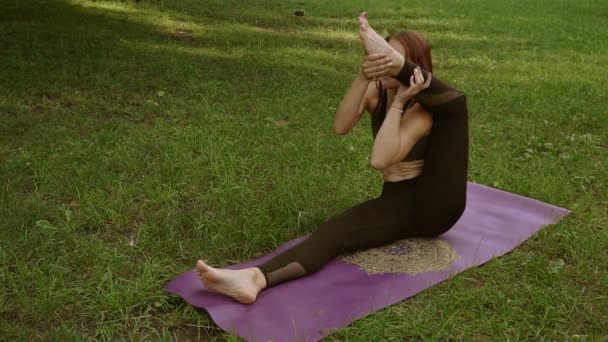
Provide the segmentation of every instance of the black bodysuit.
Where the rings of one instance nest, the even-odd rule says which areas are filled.
[[[422,174],[415,178],[394,182],[384,182],[381,195],[358,204],[332,217],[323,223],[305,240],[258,266],[264,275],[268,287],[317,271],[334,258],[344,253],[381,246],[399,239],[417,237],[433,237],[444,233],[454,225],[463,213],[466,202],[468,159],[468,111],[465,95],[434,76],[429,87],[416,94],[416,101],[427,111],[433,113],[433,123],[430,134],[425,141],[419,141],[420,145],[426,144],[423,154],[424,163]],[[409,86],[409,79],[416,65],[408,61],[396,77],[402,84]],[[372,116],[373,127],[385,119]],[[425,80],[429,72],[421,69]],[[380,100],[379,107],[384,104]]]

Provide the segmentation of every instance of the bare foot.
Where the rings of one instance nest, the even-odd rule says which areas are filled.
[[[393,60],[393,64],[390,70],[390,74],[394,76],[398,74],[404,64],[404,57],[397,51],[381,36],[370,26],[367,19],[368,15],[367,12],[363,12],[358,18],[360,29],[359,34],[365,50],[367,54],[380,53],[384,53]]]
[[[208,265],[201,260],[198,260],[196,266],[197,271],[204,285],[211,290],[231,297],[239,302],[246,304],[254,303],[259,292],[266,286],[264,277],[260,270],[254,267],[240,270],[222,269],[214,268]]]

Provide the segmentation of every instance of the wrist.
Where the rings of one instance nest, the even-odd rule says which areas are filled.
[[[390,110],[392,111],[396,111],[402,114],[403,114],[404,111],[403,108],[405,106],[393,103],[392,105],[391,103]]]
[[[362,81],[363,82],[370,82],[371,80],[371,78],[369,78],[364,74],[362,70],[361,70],[358,75],[358,80]]]
[[[405,104],[407,101],[398,97],[395,96],[391,104],[392,107],[402,108],[406,105]]]
[[[398,101],[400,105],[404,105],[410,100],[414,97],[414,95],[407,93],[403,94],[403,93],[395,97],[394,101]]]

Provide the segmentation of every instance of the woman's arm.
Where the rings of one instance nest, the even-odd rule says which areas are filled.
[[[429,132],[432,126],[432,118],[430,114],[422,109],[421,105],[415,105],[402,114],[400,109],[403,105],[393,102],[387,113],[384,121],[376,136],[372,150],[371,163],[370,163],[373,168],[381,170],[399,162],[406,156],[417,142],[420,139]]]
[[[385,53],[365,55],[361,71],[358,76],[354,81],[342,100],[336,114],[334,125],[334,131],[338,134],[343,135],[348,133],[359,121],[365,110],[369,107],[368,102],[369,97],[370,83],[373,78],[381,75],[385,75],[388,70],[392,67],[392,63],[391,59],[387,57]]]
[[[401,138],[399,133],[401,118],[402,120],[402,109],[404,104],[397,100],[394,100],[388,108],[383,122],[376,136],[372,149],[371,162],[371,166],[376,169],[383,169],[391,165],[392,162],[395,158],[401,144]]]
[[[361,72],[356,79],[355,79],[342,100],[336,112],[335,120],[333,125],[335,133],[342,135],[347,134],[359,121],[367,106],[365,95],[371,80],[369,79]]]
[[[421,109],[421,105],[416,105],[410,108],[403,114],[403,108],[408,101],[426,88],[431,84],[432,78],[430,77],[425,81],[419,69],[414,69],[413,74],[409,77],[408,84],[412,84],[409,88],[402,84],[393,98],[390,106],[387,111],[385,118],[376,136],[372,150],[371,167],[378,169],[384,169],[402,160],[421,137],[429,131],[432,125],[432,120],[430,114]]]

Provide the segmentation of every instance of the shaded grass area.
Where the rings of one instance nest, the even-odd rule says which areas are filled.
[[[369,10],[372,23],[385,31],[409,27],[423,32],[433,44],[435,74],[466,92],[471,112],[471,157],[470,180],[568,208],[574,212],[560,223],[543,230],[513,252],[434,287],[406,301],[370,315],[330,336],[326,340],[444,339],[483,340],[505,339],[598,340],[608,337],[608,267],[605,261],[608,244],[607,143],[605,64],[608,32],[602,25],[608,11],[601,1],[570,2],[514,1],[459,2],[387,1],[303,2],[307,13],[302,19],[289,14],[302,3],[293,1],[154,1],[71,1],[1,1],[0,24],[0,190],[0,331],[7,340],[141,338],[176,340],[236,339],[218,329],[206,314],[163,292],[162,285],[189,268],[202,256],[213,266],[224,266],[262,256],[286,241],[312,231],[320,223],[341,210],[379,194],[382,176],[368,166],[372,139],[368,118],[346,137],[335,136],[331,130],[335,108],[359,68],[361,57],[354,18],[362,10]]]

